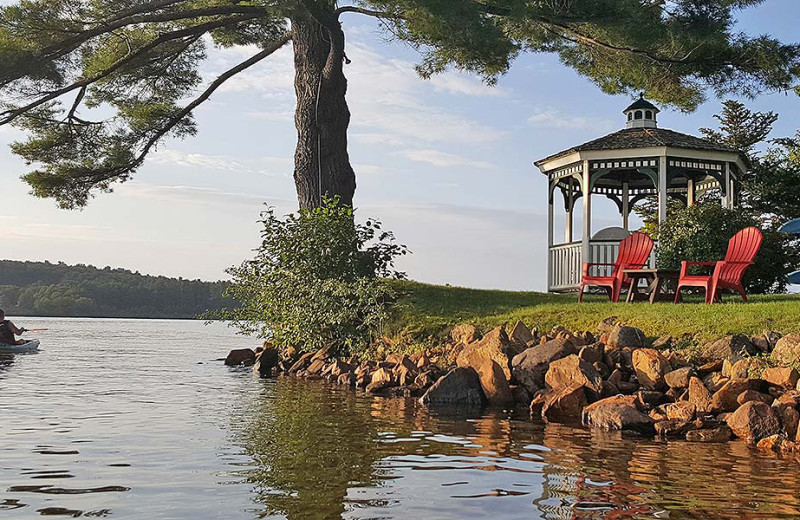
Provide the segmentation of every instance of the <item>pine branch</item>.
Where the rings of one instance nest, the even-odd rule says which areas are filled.
[[[212,30],[256,18],[256,15],[243,15],[243,16],[210,22],[173,32],[163,34],[149,43],[133,52],[128,54],[107,68],[90,77],[81,79],[59,89],[54,90],[22,107],[0,112],[0,126],[10,123],[20,116],[45,103],[77,89],[84,88],[109,76],[127,64],[159,46],[167,42],[189,37],[196,38]]]

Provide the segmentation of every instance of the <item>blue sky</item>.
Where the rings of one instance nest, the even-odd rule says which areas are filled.
[[[415,52],[400,44],[387,42],[369,21],[351,14],[344,20],[352,63],[347,69],[351,113],[350,152],[357,176],[356,206],[361,217],[377,217],[415,252],[399,265],[415,280],[477,287],[543,290],[545,282],[546,222],[545,180],[531,162],[562,149],[624,127],[622,112],[631,98],[607,96],[549,55],[523,55],[494,89],[469,76],[450,72],[425,82],[414,75]],[[5,190],[0,216],[5,241],[1,258],[60,261],[129,268],[145,273],[208,279],[224,278],[223,269],[248,257],[258,242],[257,216],[265,201],[285,213],[297,208],[291,169],[295,134],[292,119],[293,95],[290,47],[232,81],[196,112],[200,135],[185,141],[171,141],[160,147],[134,179],[93,200],[84,211],[60,211],[52,201],[32,198],[20,177],[26,166],[8,151],[7,143],[21,136],[14,129],[0,128],[0,179]],[[763,6],[740,13],[740,29],[753,34],[769,33],[790,42],[796,39],[800,5],[796,0],[768,0]],[[800,101],[794,95],[770,94],[748,103],[749,107],[781,113],[773,136],[792,135],[800,126]],[[690,133],[712,125],[721,100],[711,99],[693,115],[667,109],[659,115],[660,126]],[[252,48],[212,51],[202,70],[208,78],[252,54]],[[611,202],[594,198],[593,230],[620,223]]]

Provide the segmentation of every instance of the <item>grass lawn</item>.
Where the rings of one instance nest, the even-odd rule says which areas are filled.
[[[641,328],[648,336],[655,337],[667,334],[677,338],[690,335],[699,342],[712,340],[727,334],[740,333],[752,335],[770,329],[785,333],[800,331],[800,295],[753,295],[748,303],[742,303],[739,297],[724,295],[726,304],[705,305],[699,297],[677,305],[670,303],[609,303],[606,297],[590,296],[578,305],[576,294],[560,295],[531,292],[517,292],[428,285],[415,282],[397,282],[397,287],[407,295],[398,304],[396,315],[385,331],[391,335],[404,335],[411,339],[422,340],[430,336],[443,337],[453,325],[463,322],[475,324],[485,331],[503,323],[521,320],[529,326],[537,326],[542,330],[548,330],[556,324],[572,330],[595,330],[602,319],[615,315],[623,323]]]

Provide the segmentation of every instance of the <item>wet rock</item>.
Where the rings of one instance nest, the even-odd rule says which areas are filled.
[[[755,390],[746,390],[737,397],[737,402],[742,405],[748,402],[754,401],[758,401],[770,405],[772,404],[774,400],[772,396],[759,392]]]
[[[798,441],[798,424],[800,424],[800,414],[793,406],[785,404],[775,404],[773,407],[780,420],[783,433],[791,440]]]
[[[385,368],[379,368],[371,374],[370,382],[365,389],[369,392],[374,393],[375,392],[391,386],[397,386],[391,369]]]
[[[496,362],[500,366],[504,373],[507,380],[511,380],[511,365],[510,361],[513,356],[513,350],[508,336],[503,326],[500,326],[487,333],[480,341],[472,343],[466,346],[458,356],[456,360],[458,366],[464,368],[470,367],[476,369],[484,364],[486,360],[491,360]]]
[[[529,406],[531,399],[531,395],[524,386],[520,385],[510,385],[512,396],[515,403],[522,405]]]
[[[435,383],[438,378],[438,374],[433,370],[426,370],[417,375],[414,381],[415,385],[421,388],[426,389]]]
[[[660,390],[666,388],[666,383],[664,377],[667,371],[671,369],[667,361],[661,353],[654,349],[646,348],[641,348],[633,351],[633,366],[639,383],[645,388],[653,390]]]
[[[571,341],[554,339],[547,342],[527,349],[512,359],[512,370],[513,378],[520,384],[524,385],[531,394],[544,387],[544,379],[550,363],[575,353],[575,349]]]
[[[582,421],[583,425],[608,430],[629,430],[652,436],[654,430],[654,421],[637,407],[638,399],[633,396],[616,396],[600,400],[584,408]]]
[[[782,364],[794,364],[800,360],[800,333],[794,333],[781,337],[776,343],[771,355],[773,359]]]
[[[677,420],[689,422],[695,419],[697,412],[697,408],[695,404],[689,402],[682,401],[674,403],[666,404],[664,408],[666,415],[669,420]]]
[[[593,365],[596,363],[602,362],[604,358],[604,345],[601,343],[596,343],[584,346],[583,345],[578,354],[579,358]]]
[[[587,401],[585,387],[581,384],[575,384],[553,392],[546,396],[542,409],[542,417],[549,422],[567,423],[572,422],[579,422],[583,408],[587,405]]]
[[[736,436],[752,443],[756,443],[760,440],[774,434],[779,433],[781,426],[778,417],[773,408],[762,402],[754,401],[750,401],[741,406],[734,412],[726,418],[726,422]]]
[[[252,349],[247,348],[243,349],[235,349],[230,351],[225,359],[224,364],[227,366],[238,366],[242,365],[249,366],[255,364],[256,354]]]
[[[647,338],[641,330],[637,328],[628,326],[614,326],[610,332],[607,342],[607,346],[614,348],[619,348],[628,347],[636,349],[648,346]]]
[[[341,373],[337,378],[337,383],[340,385],[354,386],[356,381],[354,373]]]
[[[794,368],[782,367],[776,367],[772,368],[766,368],[762,374],[762,379],[775,386],[781,387],[785,389],[794,389],[800,379],[800,375]]]
[[[573,354],[563,358],[551,362],[545,376],[545,384],[555,391],[559,391],[565,388],[576,384],[585,387],[592,397],[598,399],[603,389],[602,378],[592,365]]]
[[[267,377],[273,374],[274,369],[280,364],[280,355],[277,349],[265,343],[265,344],[261,351],[256,358],[253,369],[258,374],[263,377]]]
[[[466,345],[478,340],[478,335],[475,326],[467,323],[463,323],[455,326],[451,329],[450,336],[456,344],[461,343]]]
[[[759,450],[772,452],[780,454],[786,454],[794,452],[798,449],[798,445],[794,442],[789,440],[782,434],[774,434],[759,440],[756,446]]]
[[[517,321],[509,335],[509,338],[511,342],[523,348],[527,348],[528,342],[535,342],[536,339],[527,326],[521,321]]]
[[[309,352],[302,355],[293,363],[289,369],[289,373],[296,373],[304,369],[311,363],[311,359],[315,356],[313,352]]]
[[[696,420],[668,419],[670,420],[660,421],[655,423],[654,426],[656,433],[659,437],[665,438],[670,437],[683,437],[690,431],[695,430],[699,430],[703,425],[702,421]]]
[[[428,389],[420,399],[421,404],[429,407],[434,406],[481,406],[486,402],[478,375],[472,368],[457,367],[449,372]]]
[[[486,359],[482,364],[475,368],[479,378],[483,392],[486,397],[489,404],[495,406],[504,406],[510,404],[514,401],[508,381],[500,365],[491,359]]]
[[[732,412],[739,407],[738,398],[741,393],[752,388],[749,380],[730,380],[725,385],[712,395],[710,410],[715,413],[726,412]]]
[[[730,441],[732,434],[731,430],[726,424],[717,428],[693,430],[686,433],[686,440],[692,442],[717,443],[727,442]]]
[[[664,379],[667,385],[671,388],[679,389],[688,388],[690,380],[693,375],[693,369],[690,367],[683,367],[666,373],[664,375]]]
[[[722,360],[727,359],[733,362],[741,358],[746,355],[757,355],[758,349],[754,347],[747,336],[738,334],[736,335],[728,335],[716,341],[706,344],[702,349],[705,355],[709,357]]]

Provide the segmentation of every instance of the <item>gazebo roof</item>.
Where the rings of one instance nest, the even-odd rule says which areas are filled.
[[[626,128],[607,135],[572,147],[535,162],[539,166],[554,159],[573,153],[584,151],[617,150],[659,147],[664,146],[695,150],[714,151],[741,154],[738,149],[715,143],[709,140],[663,128]]]
[[[632,110],[643,109],[648,109],[657,112],[661,111],[657,107],[650,102],[644,99],[644,95],[642,93],[639,98],[635,101],[622,112],[624,113]]]

